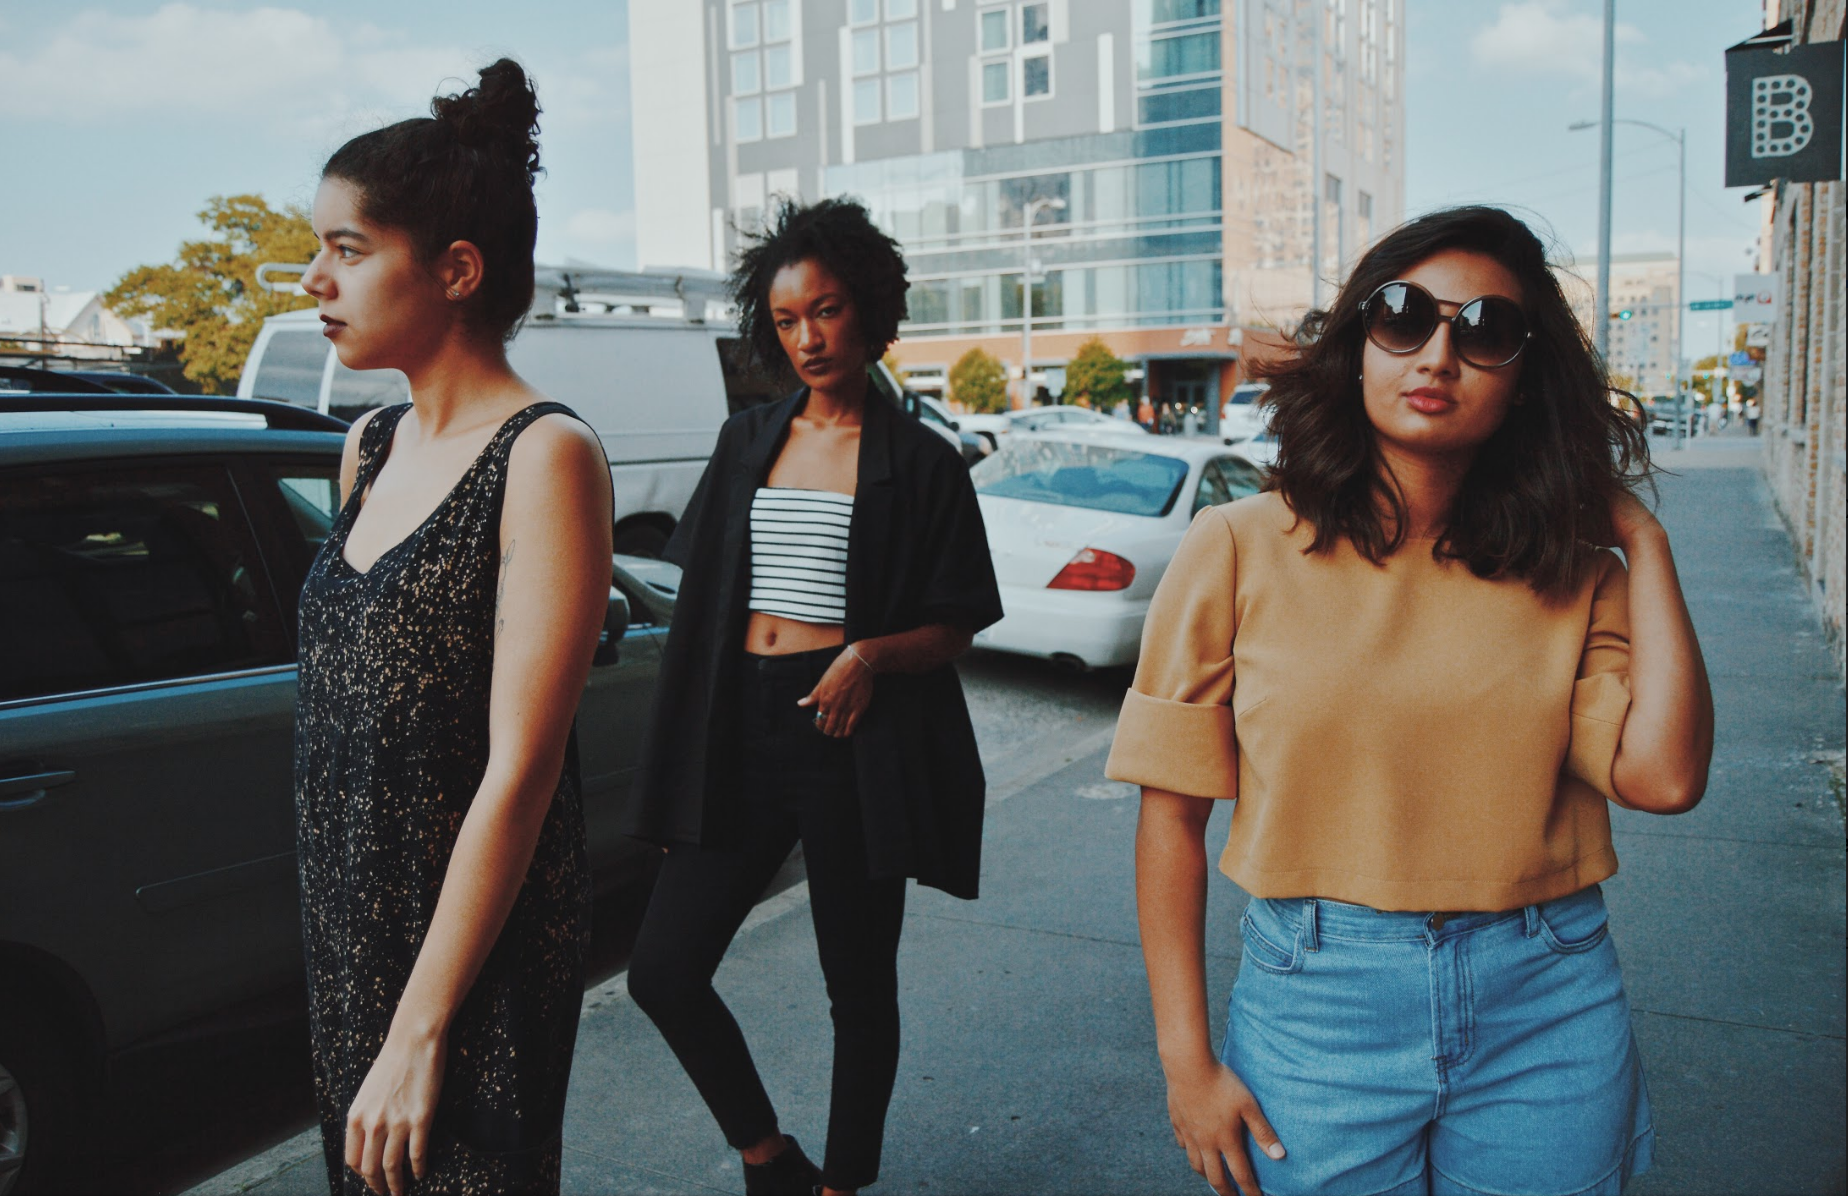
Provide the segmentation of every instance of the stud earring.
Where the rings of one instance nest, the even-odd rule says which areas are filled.
[[[451,300],[457,300],[461,298],[460,293],[456,290],[451,288],[446,291],[447,297]]]

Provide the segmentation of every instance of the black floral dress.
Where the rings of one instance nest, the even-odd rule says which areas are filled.
[[[344,1118],[385,1037],[434,912],[458,832],[486,769],[502,502],[513,441],[536,418],[565,407],[542,402],[511,417],[426,522],[360,574],[344,558],[344,547],[367,487],[382,467],[407,404],[383,410],[364,428],[354,489],[308,575],[300,603],[300,672],[295,759],[298,850],[315,1079],[331,1192],[359,1196],[366,1186],[344,1163]],[[574,731],[528,874],[507,922],[449,1032],[447,1059],[426,1177],[414,1190],[428,1193],[555,1192],[559,1189],[561,1124],[582,993],[590,891]]]

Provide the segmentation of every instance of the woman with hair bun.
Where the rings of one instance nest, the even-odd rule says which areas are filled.
[[[478,87],[433,101],[432,114],[354,137],[328,160],[313,206],[320,250],[303,279],[343,365],[355,369],[397,368],[408,376],[413,401],[366,414],[349,432],[340,474],[343,507],[307,577],[300,603],[300,682],[295,762],[298,845],[315,1080],[332,1194],[558,1192],[563,1109],[580,1005],[589,891],[573,719],[608,600],[612,503],[608,467],[596,436],[567,409],[533,390],[510,369],[504,348],[533,299],[537,98],[521,66],[504,58],[481,71]]]

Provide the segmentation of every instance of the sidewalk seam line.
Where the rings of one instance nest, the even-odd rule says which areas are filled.
[[[1767,1032],[1794,1035],[1810,1038],[1817,1038],[1840,1042],[1848,1041],[1848,1036],[1821,1031],[1806,1030],[1735,1021],[1730,1019],[1633,1007],[1633,1012],[1680,1020],[1685,1020],[1750,1029]]]

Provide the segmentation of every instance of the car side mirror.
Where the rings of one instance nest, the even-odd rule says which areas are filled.
[[[620,645],[630,622],[630,605],[627,597],[621,590],[611,587],[606,615],[592,660],[593,667],[602,667],[617,664],[620,658]]]

